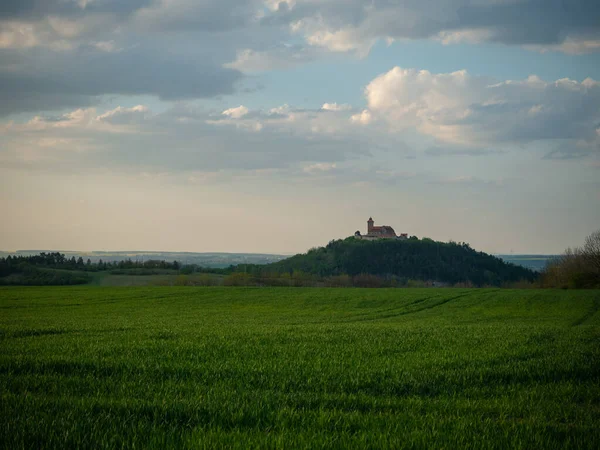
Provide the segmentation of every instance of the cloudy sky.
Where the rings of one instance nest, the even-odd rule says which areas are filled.
[[[4,0],[0,4],[0,249],[220,251],[293,253],[365,230],[367,217],[415,236],[467,242],[484,252],[553,253],[581,243],[586,235],[600,227],[600,4],[595,0]]]

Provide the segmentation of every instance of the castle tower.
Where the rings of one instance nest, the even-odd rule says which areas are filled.
[[[367,222],[368,227],[367,230],[368,233],[371,233],[372,230],[374,225],[374,222],[371,216]]]

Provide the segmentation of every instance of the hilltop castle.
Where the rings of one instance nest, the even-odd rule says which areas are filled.
[[[360,231],[356,231],[354,235],[356,238],[363,239],[371,240],[378,239],[408,239],[408,233],[402,233],[398,236],[392,227],[387,225],[375,226],[372,217],[370,217],[367,222],[367,234],[361,235]]]

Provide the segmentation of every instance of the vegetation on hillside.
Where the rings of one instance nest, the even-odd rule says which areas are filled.
[[[64,254],[58,252],[42,253],[38,255],[26,256],[8,256],[0,259],[0,285],[59,285],[82,284],[90,282],[91,278],[89,273],[93,272],[106,271],[117,274],[124,274],[129,273],[139,275],[149,275],[179,270],[181,266],[178,262],[169,263],[164,261],[150,260],[141,262],[128,260],[113,262],[105,262],[101,261],[93,263],[89,258],[86,263],[81,256],[77,260],[74,256],[68,259]]]
[[[172,284],[247,286],[251,285],[266,286],[386,287],[413,287],[439,285],[464,286],[503,286],[518,283],[530,284],[536,279],[537,273],[526,268],[505,262],[499,258],[473,250],[467,243],[439,242],[430,239],[386,240],[366,241],[351,237],[344,240],[333,240],[326,247],[310,249],[307,253],[266,265],[237,265],[224,269],[200,267],[196,265],[182,265],[176,261],[171,262],[152,260],[144,261],[92,262],[58,253],[43,253],[33,256],[10,256],[0,259],[0,284],[81,284],[90,282],[89,272],[106,272],[112,275],[137,276],[174,276]],[[194,276],[198,273],[214,275],[221,277]],[[161,278],[161,283],[170,282]]]
[[[536,272],[526,268],[505,262],[500,258],[472,249],[468,244],[451,242],[445,243],[426,238],[421,239],[395,240],[385,239],[369,241],[352,237],[342,240],[334,240],[324,247],[311,249],[305,254],[300,254],[270,265],[246,267],[244,271],[256,274],[267,272],[290,273],[298,272],[325,277],[348,277],[364,281],[375,276],[385,280],[394,280],[402,286],[409,280],[434,281],[454,285],[460,283],[477,286],[495,286],[522,281],[533,282],[537,276]]]
[[[541,283],[542,287],[571,288],[596,288],[600,287],[600,230],[597,230],[586,238],[583,246],[572,249],[567,249],[563,255],[555,258],[548,263],[542,274]]]

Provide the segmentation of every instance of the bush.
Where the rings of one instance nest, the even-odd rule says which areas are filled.
[[[600,287],[600,229],[586,238],[584,246],[580,248],[571,249],[567,249],[564,254],[550,261],[542,273],[541,282],[541,287],[546,287],[568,289],[595,288]]]
[[[345,274],[341,274],[343,275],[331,276],[326,278],[324,283],[326,287],[353,287],[353,282],[352,278]]]
[[[246,273],[232,273],[224,278],[223,285],[228,286],[247,286],[254,285],[254,283],[251,275]]]
[[[358,275],[354,276],[352,280],[355,287],[368,288],[376,288],[383,287],[385,281],[381,277],[371,274],[363,273]]]

